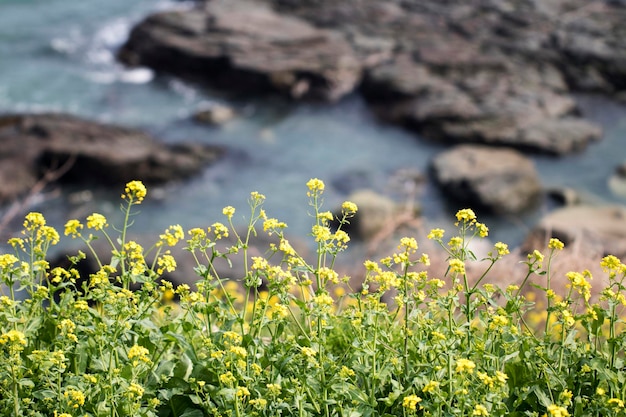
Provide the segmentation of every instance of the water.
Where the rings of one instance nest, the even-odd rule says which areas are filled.
[[[186,3],[148,0],[109,0],[105,2],[64,0],[0,0],[0,112],[60,111],[102,121],[143,128],[164,142],[193,141],[226,146],[229,150],[224,159],[189,181],[172,183],[150,191],[153,198],[148,199],[136,224],[137,231],[161,231],[172,222],[188,227],[204,226],[222,219],[221,210],[226,204],[238,208],[237,219],[247,212],[247,198],[252,190],[268,195],[266,209],[269,215],[288,222],[290,233],[301,236],[306,234],[310,225],[305,184],[309,178],[320,177],[329,185],[326,195],[326,208],[335,208],[347,195],[340,179],[348,177],[382,192],[389,188],[388,178],[401,168],[427,172],[429,159],[445,147],[428,142],[401,129],[378,123],[358,96],[351,96],[334,105],[292,104],[273,98],[244,100],[198,87],[170,76],[155,74],[148,69],[128,70],[114,60],[115,51],[124,41],[132,25],[151,11],[171,7],[190,7]],[[581,97],[581,104],[586,115],[605,126],[605,138],[581,154],[559,158],[534,157],[544,185],[551,187],[571,186],[606,202],[624,203],[620,197],[612,196],[606,182],[615,167],[626,160],[622,137],[626,134],[626,107],[593,97]],[[94,198],[80,204],[70,202],[69,194],[80,191],[67,189],[58,196],[50,196],[29,209],[42,211],[53,225],[61,226],[68,218],[84,216],[97,210],[114,220],[118,218],[119,189],[113,192],[100,190],[94,185]],[[547,209],[545,204],[531,212],[514,218],[483,217],[491,227],[493,239],[515,245]],[[227,103],[235,107],[240,117],[222,128],[201,127],[190,120],[190,114],[207,102]],[[433,224],[444,224],[458,207],[445,203],[435,187],[427,182],[419,196],[426,218]]]

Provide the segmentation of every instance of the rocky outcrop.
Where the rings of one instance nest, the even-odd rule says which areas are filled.
[[[348,196],[347,200],[357,204],[358,211],[353,218],[349,219],[349,223],[342,226],[342,229],[348,233],[351,237],[361,240],[370,241],[387,226],[388,227],[399,210],[398,204],[386,196],[380,194],[370,189],[361,189],[355,191]],[[334,217],[341,218],[340,210],[338,210]]]
[[[558,238],[568,246],[575,247],[581,252],[591,256],[604,256],[610,254],[620,257],[626,257],[626,207],[606,205],[598,206],[579,205],[566,207],[556,210],[543,217],[527,237],[521,250],[531,251],[534,249],[544,247],[551,237]]]
[[[180,74],[194,76],[225,89],[249,92],[273,90],[282,92],[294,98],[310,97],[335,100],[354,90],[361,77],[362,65],[344,36],[338,32],[319,29],[299,18],[278,15],[265,5],[258,2],[243,0],[215,0],[198,9],[164,12],[150,16],[133,30],[128,41],[119,52],[120,59],[130,65],[144,65]]]
[[[216,160],[223,151],[217,148],[198,144],[165,145],[139,130],[94,122],[63,114],[17,114],[0,116],[0,140],[2,144],[0,151],[0,202],[7,202],[29,191],[36,181],[45,171],[58,168],[66,164],[66,172],[59,181],[66,182],[105,185],[120,185],[135,178],[150,183],[159,183],[190,177],[198,173],[208,164]]]
[[[558,155],[582,150],[602,133],[598,127],[580,118],[571,91],[598,91],[618,95],[626,89],[626,45],[621,41],[625,36],[626,10],[619,2],[576,0],[404,0],[400,1],[362,0],[339,2],[332,0],[211,0],[192,10],[163,12],[150,17],[136,27],[119,55],[123,61],[132,65],[145,65],[213,82],[226,90],[241,87],[279,91],[296,98],[321,97],[334,100],[358,88],[381,117],[394,123],[409,126],[425,136],[454,143],[480,143],[506,146]]]
[[[614,195],[624,198],[626,198],[626,161],[616,168],[614,172],[608,180],[608,184],[609,188]]]
[[[538,200],[541,195],[541,185],[532,161],[513,149],[498,149],[476,145],[461,145],[436,156],[432,162],[432,169],[435,180],[450,197],[468,206],[487,209],[497,214],[518,213],[533,206]]]
[[[228,106],[216,104],[208,106],[197,111],[193,116],[194,120],[198,122],[214,126],[221,126],[227,123],[236,117],[236,113],[234,109]]]

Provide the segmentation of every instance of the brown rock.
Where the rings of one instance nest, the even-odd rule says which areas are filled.
[[[498,214],[509,213],[517,213],[529,208],[535,204],[541,195],[541,185],[536,171],[532,162],[517,151],[510,149],[497,149],[475,145],[461,145],[437,155],[432,162],[432,167],[435,179],[450,197],[461,202],[467,206],[485,208]]]
[[[598,206],[579,205],[565,207],[554,211],[543,217],[527,237],[523,245],[523,250],[531,250],[543,246],[552,237],[558,238],[568,246],[577,247],[591,256],[603,256],[611,254],[620,257],[626,257],[626,208],[619,206]]]
[[[190,10],[162,12],[151,16],[134,28],[128,41],[119,53],[120,59],[131,65],[145,65],[179,74],[195,76],[224,88],[240,90],[277,90],[295,98],[310,97],[335,100],[353,91],[360,79],[361,67],[353,49],[342,34],[336,31],[319,29],[298,18],[280,15],[258,2],[243,0],[213,0],[203,7]]]
[[[73,116],[58,114],[22,114],[0,116],[0,136],[3,146],[0,156],[1,165],[0,176],[11,173],[11,167],[15,168],[10,181],[0,182],[0,202],[7,201],[27,192],[41,174],[46,170],[57,168],[70,161],[71,165],[60,181],[104,185],[120,185],[135,178],[152,184],[187,178],[200,172],[203,167],[217,159],[223,151],[213,147],[197,144],[164,145],[139,130],[84,120]]]

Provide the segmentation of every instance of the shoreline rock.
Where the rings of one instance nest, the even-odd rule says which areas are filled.
[[[599,127],[580,117],[572,91],[597,91],[618,96],[626,89],[626,48],[621,41],[626,21],[626,9],[611,2],[587,2],[583,0],[509,1],[475,0],[469,1],[408,0],[400,1],[358,0],[340,3],[330,0],[214,0],[200,3],[190,10],[163,12],[150,16],[135,27],[128,41],[119,52],[120,59],[130,65],[143,65],[212,83],[226,90],[277,92],[295,99],[319,98],[334,101],[352,92],[361,92],[379,116],[392,123],[406,126],[426,137],[450,143],[477,143],[514,147],[521,150],[559,155],[580,151],[603,134]]]
[[[431,166],[436,181],[449,197],[469,206],[479,208],[484,208],[496,214],[512,214],[519,213],[532,207],[537,203],[542,194],[541,186],[538,175],[531,160],[525,157],[520,153],[511,149],[499,149],[478,145],[459,145],[436,156],[433,160]]]
[[[204,167],[218,159],[224,152],[220,148],[198,144],[185,144],[167,145],[159,142],[140,130],[95,122],[64,114],[15,114],[0,116],[0,139],[3,144],[0,155],[0,203],[9,202],[27,193],[45,171],[57,169],[68,162],[67,170],[57,182],[106,186],[118,186],[134,179],[140,179],[150,185],[188,178],[199,173]]]
[[[320,98],[332,102],[353,91],[360,79],[362,69],[351,46],[341,33],[317,28],[305,21],[295,17],[279,15],[263,3],[245,0],[214,0],[201,7],[189,10],[162,12],[150,16],[133,29],[127,42],[117,54],[121,61],[132,66],[144,65],[186,76],[201,77],[203,82],[209,82],[228,90],[252,92],[278,91],[292,98]]]

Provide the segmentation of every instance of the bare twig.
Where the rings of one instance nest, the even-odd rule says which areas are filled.
[[[26,196],[21,200],[15,200],[11,205],[7,212],[3,214],[0,220],[0,234],[2,234],[10,223],[21,213],[33,204],[35,197],[41,194],[48,185],[56,181],[68,172],[76,162],[76,155],[72,155],[59,167],[51,168],[47,170],[43,175],[32,187]]]

